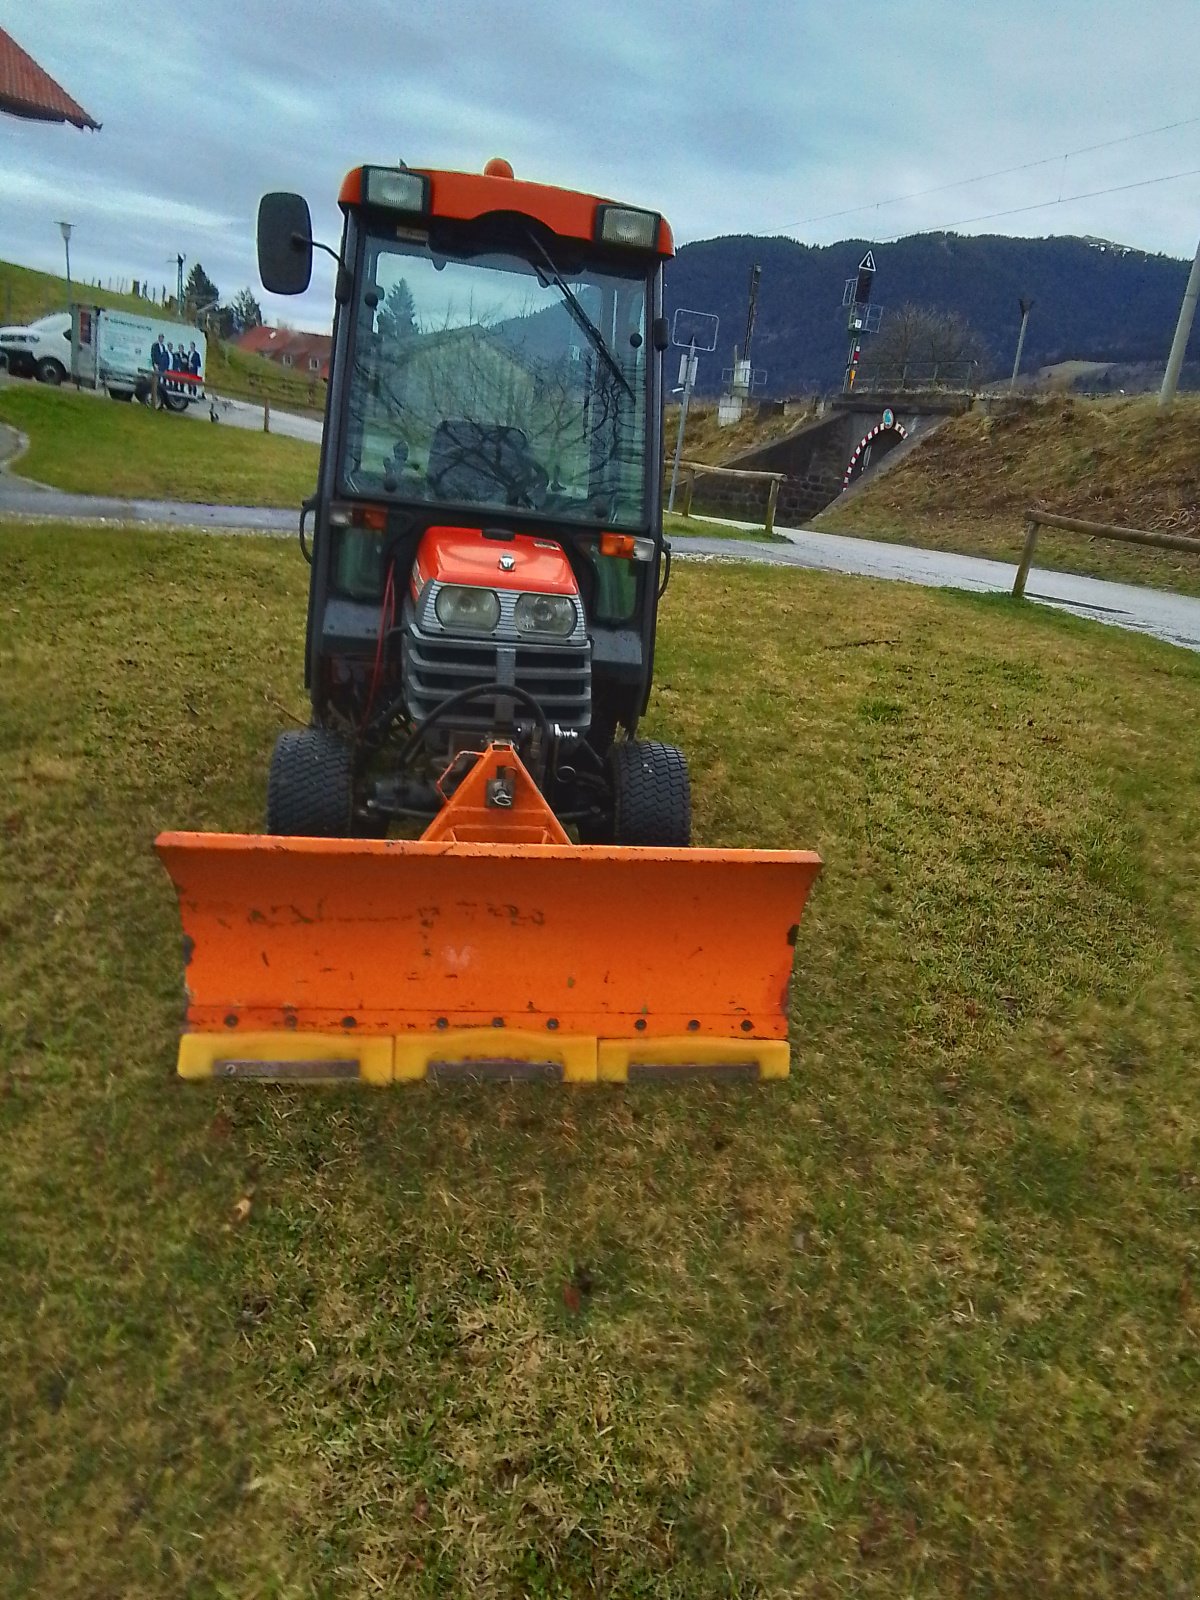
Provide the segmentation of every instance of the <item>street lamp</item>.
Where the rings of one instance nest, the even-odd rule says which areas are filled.
[[[66,221],[59,221],[58,225],[61,231],[64,243],[66,260],[66,274],[68,293],[68,303],[70,303],[72,293],[69,246],[73,223]]]

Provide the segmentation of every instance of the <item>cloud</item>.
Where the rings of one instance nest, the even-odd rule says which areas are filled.
[[[362,0],[350,10],[312,0],[218,0],[187,10],[150,0],[41,0],[12,23],[19,41],[104,124],[97,134],[3,119],[0,255],[52,270],[62,262],[57,217],[77,222],[71,260],[83,276],[171,281],[168,257],[197,258],[226,294],[257,282],[253,237],[257,201],[264,189],[295,188],[309,195],[318,235],[335,242],[341,231],[335,196],[344,171],[366,160],[477,169],[490,154],[506,154],[520,174],[662,209],[681,240],[733,232],[790,233],[815,243],[953,226],[964,218],[1048,199],[1056,205],[968,230],[1087,233],[1190,256],[1200,178],[1058,205],[1057,198],[1200,166],[1190,154],[1199,124],[1089,152],[1082,148],[1188,117],[1196,108],[1192,66],[1200,43],[1200,15],[1192,0],[1161,0],[1135,11],[1120,0],[1051,7],[1038,0],[972,7],[955,0],[881,0],[871,6],[821,8],[774,0],[736,9],[721,0],[607,0],[445,1],[422,8]],[[323,260],[302,300],[263,304],[302,326],[328,325],[333,271]],[[959,184],[1025,162],[1025,171]]]

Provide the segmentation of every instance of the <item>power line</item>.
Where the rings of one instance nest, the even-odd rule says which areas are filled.
[[[1194,117],[1050,156],[1034,160],[965,179],[935,186],[890,199],[805,218],[796,223],[784,225],[783,231],[790,231],[814,223],[841,218],[898,204],[998,177],[1029,170],[1165,132],[1200,123],[1200,117]]]
[[[932,228],[923,228],[919,232],[930,233],[946,232],[954,228],[986,220],[992,220],[1027,212],[1167,182],[1200,174],[1200,167],[1181,172],[1086,192],[960,219]],[[879,243],[891,242],[910,235],[908,230],[873,241]]]

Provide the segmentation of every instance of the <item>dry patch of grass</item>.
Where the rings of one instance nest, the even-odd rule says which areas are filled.
[[[1200,1567],[1199,1180],[1196,861],[1200,847],[1197,658],[1039,609],[822,575],[727,566],[677,569],[664,610],[651,730],[689,748],[702,844],[816,845],[828,864],[801,931],[793,996],[794,1078],[769,1090],[291,1092],[179,1086],[171,1079],[181,983],[175,907],[149,843],[160,826],[256,828],[272,736],[305,703],[299,687],[307,569],[290,546],[183,535],[6,528],[0,536],[0,1120],[6,1158],[0,1173],[0,1565],[12,1594],[101,1595],[748,1596],[1191,1593]]]
[[[164,498],[188,502],[259,506],[297,506],[315,487],[319,447],[292,439],[221,426],[133,404],[122,404],[69,390],[12,384],[0,391],[0,420],[25,433],[31,444],[14,469],[23,476],[66,491],[130,498]]]
[[[1115,525],[1200,536],[1200,398],[1184,395],[1167,415],[1160,415],[1152,398],[1111,401],[1057,400],[995,418],[973,413],[951,420],[905,460],[842,506],[823,513],[815,523],[819,528],[1015,561],[1021,551],[1025,509],[1037,502],[1065,514]],[[1043,529],[1035,558],[1039,565],[1200,595],[1200,557],[1136,547]]]
[[[711,402],[693,402],[689,408],[684,444],[683,458],[713,464],[725,462],[751,449],[774,442],[799,428],[815,412],[815,404],[795,409],[787,415],[770,412],[759,414],[757,404],[750,406],[738,422],[724,426],[718,424],[718,406]],[[667,443],[668,477],[678,432],[679,406],[668,406],[665,416],[664,435]]]

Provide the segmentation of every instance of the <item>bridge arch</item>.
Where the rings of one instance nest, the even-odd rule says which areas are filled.
[[[894,420],[878,422],[862,437],[855,449],[846,468],[842,482],[843,491],[865,471],[878,441],[884,448],[879,451],[879,455],[886,454],[908,436],[908,430],[900,423]]]

